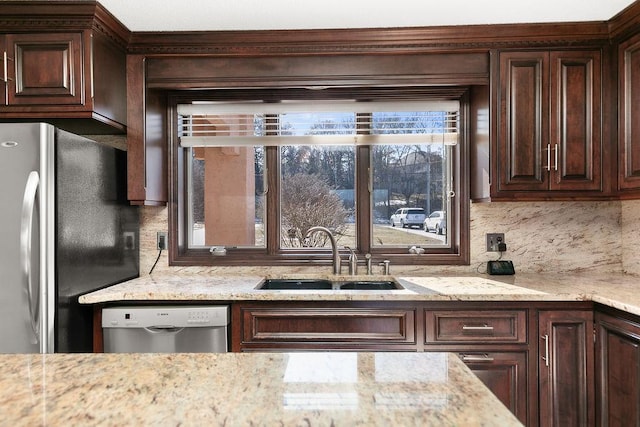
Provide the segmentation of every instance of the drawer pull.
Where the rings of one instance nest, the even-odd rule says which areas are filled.
[[[462,328],[463,331],[493,331],[495,327],[485,324],[481,326],[477,326],[463,325]]]
[[[460,355],[461,359],[465,362],[490,362],[494,361],[494,358],[489,356],[489,355],[485,353],[483,354],[462,354]]]

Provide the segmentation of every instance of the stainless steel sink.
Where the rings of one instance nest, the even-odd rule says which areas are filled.
[[[371,291],[376,290],[400,290],[404,288],[394,280],[337,280],[335,281],[323,279],[297,279],[266,279],[255,288],[259,290],[353,290],[366,290]]]

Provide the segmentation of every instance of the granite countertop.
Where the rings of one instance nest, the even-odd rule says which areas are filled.
[[[449,353],[239,353],[201,354],[82,354],[0,355],[0,405],[3,425],[89,426],[94,425],[208,425],[247,426],[298,425],[345,426],[360,425],[517,426],[521,424],[463,363],[456,355]]]
[[[562,274],[548,275],[519,273],[513,276],[489,276],[485,274],[469,275],[449,275],[439,274],[422,277],[394,277],[406,289],[389,291],[334,290],[256,290],[256,286],[264,280],[266,276],[236,276],[196,274],[156,275],[145,276],[81,296],[79,302],[87,304],[121,301],[294,301],[336,301],[340,300],[377,301],[580,301],[593,301],[635,314],[640,316],[640,277],[628,275],[586,274]],[[389,276],[340,276],[295,274],[294,278],[329,278],[335,280],[351,280],[355,279],[372,280],[389,279]]]

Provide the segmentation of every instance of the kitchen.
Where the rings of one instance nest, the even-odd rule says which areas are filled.
[[[470,203],[469,264],[451,267],[435,266],[392,265],[393,276],[410,277],[430,275],[434,273],[473,274],[487,261],[495,258],[495,254],[485,252],[485,233],[504,231],[508,248],[505,256],[514,261],[516,268],[516,281],[521,273],[547,273],[559,280],[563,278],[600,275],[604,277],[621,274],[640,275],[639,259],[635,253],[633,244],[638,238],[638,202],[634,200],[616,200],[574,201],[570,200]],[[226,266],[200,267],[169,266],[167,252],[162,252],[158,263],[155,267],[153,275],[194,273],[198,274],[235,275],[239,274],[255,276],[258,271],[262,274],[324,274],[330,271],[328,264],[318,267],[230,267]],[[145,275],[152,267],[158,254],[156,247],[157,232],[170,230],[169,221],[169,208],[162,206],[145,206],[141,208],[140,269],[141,275]],[[137,39],[138,45],[132,47],[133,56],[140,55],[144,40]],[[127,132],[130,138],[137,130],[134,121],[129,120]],[[129,65],[138,66],[133,57]],[[153,202],[153,197],[147,197],[147,202]],[[110,139],[123,140],[123,136]]]

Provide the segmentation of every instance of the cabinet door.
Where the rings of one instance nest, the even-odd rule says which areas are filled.
[[[640,190],[640,34],[620,44],[618,56],[619,81],[619,167],[618,186],[620,190]]]
[[[480,379],[521,422],[526,425],[528,421],[527,410],[527,388],[527,356],[526,351],[520,352],[480,352],[473,351],[458,354],[465,363]]]
[[[560,426],[564,427],[593,425],[594,417],[594,387],[593,374],[594,370],[593,317],[592,311],[540,311],[539,316],[539,332],[540,336],[539,355],[539,384],[540,426]]]
[[[596,317],[597,325],[598,387],[598,411],[599,425],[604,427],[611,426],[640,426],[640,324],[616,317],[598,313]]]
[[[602,190],[601,170],[601,92],[600,51],[564,51],[550,53],[551,110],[549,154],[551,171],[550,190]]]
[[[10,34],[5,36],[9,62],[8,71],[8,90],[7,99],[8,105],[82,105],[84,101],[84,95],[82,41],[82,33],[59,33],[39,34]]]
[[[500,54],[498,117],[497,159],[494,170],[497,174],[497,191],[543,191],[548,189],[548,152],[546,148],[548,144],[548,58],[548,52],[504,52]]]

